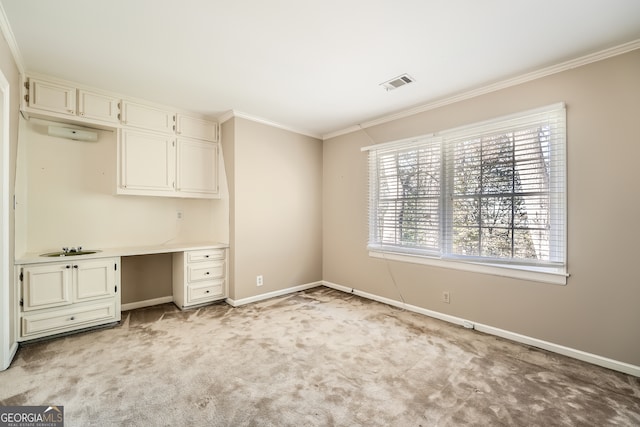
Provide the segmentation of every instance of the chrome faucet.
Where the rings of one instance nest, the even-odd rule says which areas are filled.
[[[82,246],[78,246],[77,248],[71,247],[72,248],[64,247],[62,249],[65,254],[66,253],[74,253],[79,252],[82,250]]]

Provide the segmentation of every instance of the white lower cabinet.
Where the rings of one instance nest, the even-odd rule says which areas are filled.
[[[227,294],[227,264],[226,249],[206,249],[173,253],[173,298],[176,305],[182,309],[204,304],[226,298]]]
[[[24,341],[119,321],[121,317],[120,312],[121,301],[120,294],[120,257],[85,260],[76,260],[20,266],[20,340]]]

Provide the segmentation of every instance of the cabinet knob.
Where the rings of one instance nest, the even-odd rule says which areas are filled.
[[[66,269],[70,269],[72,267],[70,265],[66,265],[65,267]]]
[[[75,320],[75,318],[73,315],[70,319],[71,321]]]
[[[210,293],[210,290],[206,290],[205,294],[206,293]]]
[[[205,255],[205,258],[209,258],[209,255]]]
[[[73,268],[78,269],[78,265],[74,265]]]
[[[208,275],[211,273],[207,271],[205,274]]]

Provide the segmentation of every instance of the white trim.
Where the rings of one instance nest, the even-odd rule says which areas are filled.
[[[528,82],[596,62],[633,51],[640,48],[640,38],[636,40],[617,46],[570,60],[535,71],[470,90],[393,114],[385,116],[337,131],[331,132],[322,136],[323,141],[342,135],[407,117],[486,94]]]
[[[488,264],[466,262],[450,259],[442,259],[415,255],[369,250],[369,256],[375,258],[425,265],[491,275],[545,283],[559,285],[566,285],[568,274],[560,271],[553,271],[544,267],[523,266]]]
[[[465,319],[411,305],[358,290],[326,281],[322,281],[324,286],[344,292],[349,293],[396,307],[421,314],[481,332],[507,339],[516,342],[532,346],[569,357],[596,365],[628,374],[636,377],[640,377],[640,366],[630,364],[557,344],[509,331],[478,323]]]
[[[527,110],[496,117],[485,120],[438,131],[434,133],[420,135],[412,137],[361,147],[361,152],[376,150],[381,150],[392,149],[399,146],[403,148],[413,145],[421,145],[426,140],[440,137],[445,138],[449,135],[455,134],[455,138],[459,138],[467,133],[473,136],[486,131],[487,128],[492,132],[496,131],[496,126],[500,129],[507,128],[523,123],[530,123],[533,116],[554,113],[560,110],[566,110],[566,105],[564,101],[551,104]]]
[[[162,297],[140,301],[124,304],[121,305],[121,312],[126,311],[157,305],[161,304],[170,303],[174,301],[173,296],[165,296],[167,297]]]
[[[17,67],[20,74],[24,74],[24,68],[22,56],[19,49],[18,45],[3,7],[0,3],[0,28],[5,39],[12,54]]]
[[[1,131],[0,138],[0,186],[0,314],[0,370],[8,369],[16,349],[16,342],[11,342],[11,322],[12,304],[10,300],[10,290],[13,285],[12,280],[12,270],[9,263],[10,255],[10,193],[9,187],[10,175],[10,110],[10,84],[0,69],[0,96],[2,104],[1,108],[0,127]]]
[[[293,128],[285,125],[262,118],[246,113],[235,110],[230,110],[217,118],[218,122],[221,124],[229,120],[234,117],[242,118],[248,120],[258,123],[264,124],[271,127],[277,128],[299,134],[322,140],[322,136],[315,133]]]
[[[233,110],[230,110],[228,111],[217,118],[219,124],[221,125],[227,121],[233,118],[234,116],[235,115]]]
[[[236,307],[247,304],[264,300],[271,298],[289,294],[317,287],[323,285],[323,281],[317,281],[319,282],[314,282],[283,289],[262,294],[237,300],[229,298],[225,299],[227,303],[234,307]]]

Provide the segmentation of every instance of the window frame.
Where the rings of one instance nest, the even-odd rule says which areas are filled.
[[[565,104],[561,102],[547,106],[463,126],[435,133],[364,147],[360,150],[369,152],[369,240],[367,248],[371,257],[421,264],[554,284],[566,285],[567,275],[567,228],[566,115]],[[561,128],[553,130],[553,157],[559,157],[560,167],[553,167],[554,181],[548,192],[550,198],[554,198],[554,209],[550,210],[553,230],[549,233],[558,241],[550,246],[552,251],[559,248],[560,256],[552,260],[538,263],[533,260],[521,260],[510,258],[500,258],[463,256],[451,253],[451,242],[453,226],[450,216],[454,201],[446,201],[447,196],[453,198],[451,182],[453,175],[451,168],[452,160],[445,157],[452,148],[448,144],[466,138],[480,137],[489,133],[510,132],[531,118],[547,114],[556,114]],[[406,151],[427,145],[432,143],[440,144],[442,155],[440,159],[441,203],[438,210],[440,232],[439,253],[430,250],[386,244],[379,237],[377,226],[378,193],[380,188],[378,180],[379,172],[371,157],[383,153]]]

